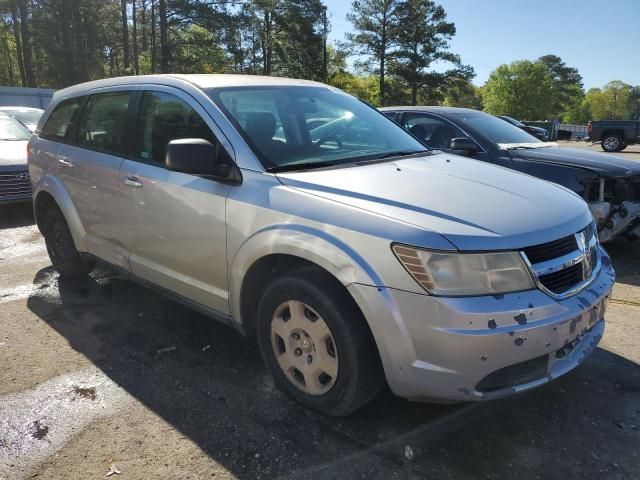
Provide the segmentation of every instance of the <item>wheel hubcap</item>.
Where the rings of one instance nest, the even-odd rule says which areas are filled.
[[[326,322],[308,305],[300,301],[290,300],[279,305],[274,312],[271,324],[271,337],[273,350],[279,366],[292,384],[305,393],[313,395],[321,395],[328,392],[333,386],[337,378],[338,372],[338,356],[333,337]]]
[[[604,145],[607,150],[613,150],[619,147],[619,142],[617,138],[613,137],[608,137],[610,138],[605,139]]]

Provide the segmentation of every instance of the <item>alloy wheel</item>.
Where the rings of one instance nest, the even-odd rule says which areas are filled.
[[[607,137],[604,141],[604,146],[607,151],[613,151],[618,149],[620,145],[619,139],[615,137]]]

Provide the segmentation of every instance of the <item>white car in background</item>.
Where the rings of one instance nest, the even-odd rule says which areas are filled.
[[[34,131],[40,118],[44,112],[42,109],[30,107],[8,106],[0,106],[0,114],[4,114],[14,118],[20,122],[32,132]]]

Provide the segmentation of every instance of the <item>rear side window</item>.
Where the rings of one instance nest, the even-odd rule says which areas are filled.
[[[195,138],[204,139],[210,142],[215,146],[217,141],[212,132],[197,112],[188,104],[176,96],[168,93],[148,91],[144,93],[140,109],[136,137],[136,147],[135,156],[140,159],[160,164],[164,163],[166,147],[170,141],[185,138]]]
[[[60,102],[51,114],[43,127],[40,136],[45,139],[61,141],[69,141],[72,134],[74,125],[77,120],[84,97],[79,97]]]
[[[123,92],[119,91],[92,95],[88,101],[81,118],[78,133],[78,144],[107,154],[124,154],[126,150],[123,137],[125,122],[131,96],[131,92]]]

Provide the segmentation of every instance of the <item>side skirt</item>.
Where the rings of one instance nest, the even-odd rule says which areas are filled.
[[[157,292],[181,304],[217,321],[233,328],[244,336],[248,336],[246,330],[238,322],[234,322],[231,316],[215,310],[155,284],[132,273],[120,267],[105,261],[100,258],[88,253],[81,252],[81,257],[94,261],[107,269],[112,270],[132,281],[144,287]]]

